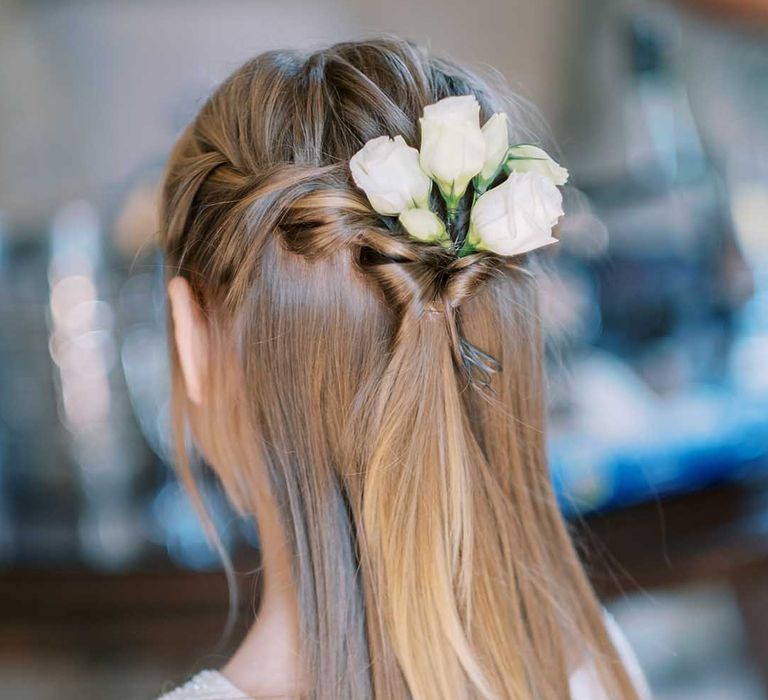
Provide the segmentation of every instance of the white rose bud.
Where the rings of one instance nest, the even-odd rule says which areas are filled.
[[[509,146],[508,127],[508,116],[504,113],[494,113],[481,129],[485,144],[485,161],[479,176],[486,188],[500,169],[506,159]]]
[[[397,215],[410,207],[427,207],[431,186],[431,179],[420,169],[418,150],[407,145],[402,137],[398,135],[393,139],[383,136],[370,140],[350,159],[350,168],[355,184],[365,192],[373,208],[382,215]]]
[[[423,242],[450,241],[445,226],[442,221],[435,213],[427,209],[415,208],[406,210],[400,214],[399,220],[410,236]]]
[[[569,174],[567,169],[561,166],[555,161],[542,149],[532,145],[523,144],[514,146],[510,149],[506,166],[509,171],[524,172],[537,172],[549,178],[555,185],[562,186],[568,181]]]
[[[485,143],[479,124],[479,114],[480,106],[473,95],[447,97],[424,108],[424,116],[420,119],[421,129],[420,161],[422,169],[436,181],[443,195],[451,208],[464,193],[471,179],[482,170],[485,159]]]
[[[491,189],[479,197],[471,210],[468,242],[477,249],[490,251],[507,256],[519,255],[556,242],[551,233],[554,226],[563,214],[561,193],[548,177],[533,172],[523,173],[512,172],[505,182]]]

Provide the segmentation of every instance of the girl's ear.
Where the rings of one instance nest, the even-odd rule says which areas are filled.
[[[203,389],[208,346],[207,327],[201,310],[186,279],[176,275],[168,282],[168,296],[170,301],[174,335],[187,395],[190,401],[199,406],[203,401]]]

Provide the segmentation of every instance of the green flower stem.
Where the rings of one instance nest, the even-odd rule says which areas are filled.
[[[449,234],[453,234],[458,216],[458,210],[460,199],[460,197],[456,197],[452,194],[449,196],[443,196],[446,206],[446,213],[447,217],[446,226]]]
[[[473,182],[475,195],[473,202],[481,195],[485,193],[490,186],[505,168],[510,158],[511,146],[498,165],[494,173],[487,179],[481,179],[479,175],[475,177]]]

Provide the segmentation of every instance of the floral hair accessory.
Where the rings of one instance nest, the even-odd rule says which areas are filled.
[[[419,152],[406,144],[402,136],[397,135],[394,139],[384,136],[370,140],[350,159],[350,167],[354,181],[366,194],[373,208],[380,214],[395,216],[410,208],[428,208],[429,198],[432,183],[429,177],[419,166]]]
[[[556,242],[551,231],[563,214],[561,192],[557,189],[568,181],[568,171],[557,163],[541,148],[528,144],[509,145],[507,114],[495,113],[480,127],[480,106],[473,95],[445,98],[425,108],[421,120],[421,150],[408,146],[400,134],[393,139],[383,136],[370,140],[349,161],[354,183],[364,191],[373,209],[383,216],[397,216],[405,231],[414,239],[453,248],[460,258],[477,251],[487,251],[506,256],[519,255]],[[472,197],[468,225],[459,230],[459,205],[471,186]],[[445,206],[444,213],[430,209],[431,182],[436,183]]]

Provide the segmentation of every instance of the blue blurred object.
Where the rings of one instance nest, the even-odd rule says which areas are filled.
[[[566,515],[582,514],[598,510],[620,507],[671,494],[691,491],[709,486],[722,481],[743,479],[761,472],[768,472],[768,399],[751,401],[732,392],[712,388],[697,399],[710,415],[717,427],[709,426],[705,430],[696,422],[685,423],[676,410],[660,412],[653,430],[645,438],[625,444],[610,446],[588,435],[580,434],[563,435],[552,440],[550,447],[550,460],[553,479],[558,498]]]
[[[768,210],[768,188],[743,204],[724,186],[690,100],[675,55],[679,34],[665,16],[641,12],[627,14],[623,43],[627,79],[623,93],[624,171],[578,182],[595,215],[609,231],[608,255],[599,260],[576,256],[565,261],[570,276],[581,279],[560,293],[559,308],[599,308],[599,322],[583,326],[582,336],[554,338],[555,356],[567,356],[565,373],[552,368],[554,393],[550,453],[553,481],[564,512],[571,515],[624,506],[756,475],[768,469],[768,329],[765,224],[756,213]],[[604,133],[591,130],[586,152],[605,146]],[[590,123],[590,105],[585,105],[585,123]],[[745,224],[752,226],[752,235],[747,237]]]

